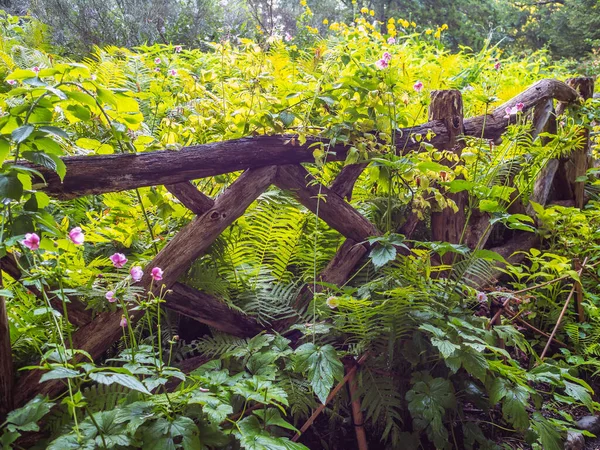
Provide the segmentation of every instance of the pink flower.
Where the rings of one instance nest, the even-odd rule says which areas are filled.
[[[124,328],[126,327],[128,323],[127,319],[123,314],[122,317],[120,321],[120,325],[123,329]]]
[[[120,253],[115,253],[109,257],[113,264],[116,268],[122,268],[127,262],[128,261],[124,254]]]
[[[34,66],[32,69],[36,74],[40,72],[41,69],[37,66]]]
[[[155,72],[160,72],[160,68],[157,67],[155,68],[154,69]]]
[[[293,38],[290,33],[286,33],[284,37],[284,38],[286,42],[290,42]]]
[[[155,57],[154,63],[158,65],[159,64],[161,64],[161,59],[157,57],[156,59]]]
[[[177,76],[178,73],[176,69],[171,69],[168,71],[169,75],[173,76]]]
[[[396,39],[394,37],[390,37],[389,39],[388,37],[387,43],[390,45],[392,45],[396,43]]]
[[[162,280],[163,275],[163,271],[162,269],[158,267],[154,267],[151,272],[151,274],[152,278],[156,281],[158,281]]]
[[[524,104],[520,102],[515,105],[516,106],[510,107],[506,107],[505,110],[506,114],[503,118],[509,118],[513,115],[515,115],[522,112],[524,108]]]
[[[483,292],[478,292],[476,296],[477,300],[481,303],[483,303],[487,302],[488,299],[486,294]]]
[[[84,235],[82,231],[81,227],[74,227],[69,233],[69,239],[76,245],[82,245],[84,241]]]
[[[418,93],[420,93],[422,90],[424,86],[422,82],[421,81],[417,81],[413,86],[413,89]]]
[[[10,85],[15,85],[18,83],[14,80],[9,80],[11,79],[5,81]]]
[[[28,248],[33,251],[39,249],[40,239],[40,237],[35,233],[28,233],[25,235],[25,239],[21,241],[21,245],[22,244]]]
[[[375,64],[377,68],[377,69],[382,70],[387,68],[389,64],[388,61],[387,61],[383,59],[379,59]]]
[[[494,69],[497,71],[499,71],[501,67],[501,63],[500,62],[496,62],[494,65]]]
[[[115,295],[114,291],[110,290],[112,291],[108,291],[105,295],[105,297],[109,302],[113,303],[117,301],[117,299],[115,296]]]
[[[133,266],[130,271],[130,274],[132,278],[135,282],[139,282],[141,279],[143,275],[143,271],[142,271],[141,267],[137,266]]]
[[[176,45],[174,48],[174,49],[176,53],[180,53],[182,50],[182,46],[180,45]]]
[[[392,57],[392,56],[389,52],[385,52],[382,57],[382,59],[389,63],[391,61]]]

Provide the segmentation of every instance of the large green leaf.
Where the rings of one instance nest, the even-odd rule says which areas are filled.
[[[322,403],[325,403],[328,395],[332,387],[335,380],[340,380],[343,376],[343,365],[339,360],[335,349],[330,345],[319,347],[311,343],[307,343],[297,348],[295,354],[298,369],[302,372],[308,372],[308,377],[314,392]]]
[[[119,384],[133,390],[139,391],[139,392],[150,395],[150,393],[141,381],[134,377],[130,375],[117,373],[103,372],[94,372],[89,374],[90,378],[95,381],[102,384],[109,385],[115,383]]]
[[[32,133],[34,131],[34,127],[31,125],[24,125],[20,127],[19,127],[12,131],[11,136],[13,140],[17,143],[21,143],[27,139]]]

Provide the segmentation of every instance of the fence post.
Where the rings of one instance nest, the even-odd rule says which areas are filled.
[[[4,421],[6,414],[12,410],[14,403],[14,371],[12,359],[12,353],[10,339],[10,332],[5,300],[5,298],[0,296],[0,424]],[[2,285],[2,273],[0,270],[0,288]]]
[[[438,147],[438,150],[444,150],[452,152],[460,156],[465,144],[459,137],[464,134],[464,119],[462,95],[459,90],[439,90],[431,92],[431,102],[429,108],[429,121],[443,121],[448,132],[449,140],[447,144]],[[438,212],[431,212],[432,241],[443,241],[456,244],[460,242],[465,225],[465,210],[468,194],[465,190],[455,194],[448,193],[445,197],[456,202],[458,209],[456,213],[450,208],[446,208]],[[442,260],[447,263],[451,263],[452,255],[448,254]],[[446,160],[441,163],[450,167],[452,162]]]
[[[559,171],[562,179],[567,183],[577,208],[582,208],[584,203],[584,190],[585,182],[580,182],[576,181],[577,178],[585,175],[590,165],[590,141],[589,130],[585,129],[583,132],[584,142],[583,146],[561,161]],[[583,99],[586,100],[593,97],[594,89],[594,78],[582,77],[568,79],[566,83],[580,94]],[[566,106],[560,103],[557,109],[557,115],[562,114]]]

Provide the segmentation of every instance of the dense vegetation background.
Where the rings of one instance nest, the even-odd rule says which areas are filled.
[[[576,181],[585,184],[586,205],[535,203],[533,187],[549,163],[564,164],[589,136],[595,145],[600,119],[597,100],[577,101],[556,116],[555,127],[538,134],[531,126],[532,108],[516,101],[498,114],[510,124],[501,139],[467,138],[458,154],[434,148],[432,132],[410,136],[410,153],[399,147],[397,130],[426,122],[431,90],[454,89],[462,93],[465,118],[489,113],[539,80],[596,73],[596,1],[521,2],[477,1],[238,1],[33,0],[4,2],[4,9],[24,16],[0,15],[0,214],[1,318],[6,317],[8,339],[0,341],[16,371],[15,405],[0,404],[1,444],[5,448],[284,449],[364,449],[355,436],[353,400],[359,399],[369,446],[388,449],[560,449],[579,417],[598,413],[596,374],[600,371],[600,188],[595,167]],[[319,184],[329,185],[344,167],[360,162],[369,163],[356,182],[349,203],[382,233],[354,245],[372,244],[344,282],[320,284],[318,275],[344,244],[344,238],[287,191],[271,186],[201,254],[177,281],[217,302],[234,326],[223,326],[192,311],[180,314],[169,308],[174,298],[158,285],[171,277],[168,267],[149,264],[195,217],[169,189],[159,186],[62,199],[49,196],[38,169],[59,182],[70,173],[62,158],[147,153],[246,137],[294,133],[293,144],[324,140],[310,149],[306,168]],[[458,243],[435,240],[433,216],[447,210],[464,213],[468,220]],[[82,334],[92,317],[116,317],[117,342],[109,340],[94,359],[85,350],[97,336]],[[193,188],[215,199],[241,180],[238,171],[193,181]],[[297,443],[291,438],[321,403],[328,406]],[[355,369],[354,397],[344,388],[328,403],[332,388]],[[570,306],[562,318],[564,302],[578,287],[583,315]],[[346,161],[329,161],[334,144],[346,144]],[[491,328],[490,315],[511,300],[504,318]],[[483,217],[488,225],[483,234],[471,233],[470,223]],[[53,395],[26,396],[48,386],[59,386]],[[561,324],[546,355],[541,355],[560,316]],[[318,190],[317,206],[328,203]]]

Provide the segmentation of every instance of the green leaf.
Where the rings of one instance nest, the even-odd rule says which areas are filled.
[[[63,367],[57,367],[43,374],[40,379],[40,383],[50,380],[56,379],[71,378],[77,378],[80,374],[78,371],[71,369]]]
[[[339,360],[335,348],[329,344],[322,347],[318,347],[310,342],[297,348],[294,355],[298,370],[302,372],[308,372],[308,377],[314,392],[322,403],[324,404],[335,380],[340,380],[343,376],[343,365]]]
[[[10,151],[10,145],[9,141],[3,138],[0,138],[0,163],[4,161],[9,155]]]
[[[529,394],[525,388],[517,385],[513,385],[508,381],[501,378],[496,378],[492,384],[489,394],[490,405],[495,405],[501,400],[503,400],[502,409],[503,415],[506,420],[520,430],[526,430],[529,426],[529,417],[526,410],[529,399]]]
[[[172,437],[182,437],[183,448],[186,450],[200,450],[201,448],[199,437],[199,432],[198,428],[192,419],[187,417],[179,416],[171,423],[170,432]]]
[[[578,384],[572,383],[564,380],[565,390],[565,394],[582,403],[588,408],[590,412],[594,411],[592,398],[590,394],[586,388]]]
[[[23,185],[15,173],[10,173],[8,174],[0,174],[0,198],[8,198],[16,200],[20,199],[23,193]]]
[[[563,439],[556,425],[553,424],[539,413],[536,412],[533,414],[532,427],[536,432],[544,450],[563,450]]]
[[[22,156],[26,159],[34,163],[45,167],[57,173],[62,182],[66,173],[66,166],[59,156],[53,154],[49,154],[40,151],[36,152],[30,151],[26,151],[28,152],[23,152]]]
[[[279,410],[274,408],[269,408],[266,410],[262,410],[264,409],[254,411],[254,414],[260,418],[266,426],[276,426],[298,432],[297,428],[283,419]]]
[[[50,134],[67,139],[68,139],[68,136],[66,132],[60,128],[53,126],[43,126],[39,128],[39,131],[42,131],[46,133]]]
[[[442,340],[432,337],[431,340],[432,345],[436,347],[440,352],[445,359],[453,355],[455,351],[461,347],[447,340]]]
[[[110,385],[116,383],[126,387],[133,390],[149,395],[151,394],[147,389],[142,382],[141,382],[136,378],[130,375],[125,374],[111,373],[94,372],[89,374],[89,377],[93,380],[101,384]]]
[[[389,262],[395,260],[397,252],[395,247],[388,243],[380,243],[371,250],[369,255],[376,270]]]
[[[457,193],[462,191],[469,190],[473,188],[475,184],[476,183],[460,179],[456,179],[449,183],[448,184],[448,191],[451,193]]]
[[[54,405],[54,403],[49,402],[47,397],[36,396],[35,398],[31,400],[24,406],[9,413],[6,418],[6,422],[12,425],[12,428],[21,431],[40,431],[37,422],[49,412]]]
[[[27,124],[29,125],[24,125],[13,130],[11,134],[12,139],[17,143],[21,143],[27,139],[31,134],[34,130],[34,126]]]
[[[296,117],[294,114],[287,111],[283,111],[279,113],[279,117],[283,123],[285,127],[289,127],[292,124]]]
[[[100,100],[104,103],[108,104],[116,108],[118,107],[118,104],[116,96],[110,91],[109,90],[98,87],[97,90],[97,95]]]
[[[490,250],[484,249],[480,249],[473,252],[473,256],[479,258],[485,259],[491,261],[495,261],[503,263],[507,263],[503,256],[495,252]]]

